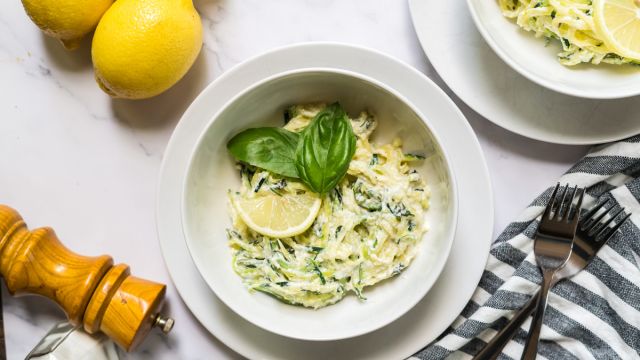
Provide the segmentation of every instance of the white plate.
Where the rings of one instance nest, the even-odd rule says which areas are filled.
[[[503,16],[496,0],[467,0],[467,4],[478,29],[485,40],[498,55],[511,67],[532,81],[550,89],[569,95],[597,99],[613,99],[634,96],[640,94],[640,67],[627,65],[619,66],[607,64],[596,65],[584,64],[572,67],[564,66],[557,61],[557,54],[561,49],[560,42],[553,39],[547,47],[543,38],[536,38],[532,32],[527,32],[518,27],[513,20],[508,19]]]
[[[405,96],[425,115],[432,112],[426,106],[425,96],[442,96],[442,92],[426,77],[412,68],[389,57],[373,51],[346,45],[321,43],[312,43],[279,49],[245,62],[226,73],[211,84],[186,112],[182,119],[202,119],[198,121],[180,121],[166,149],[160,176],[157,210],[157,220],[160,243],[167,267],[177,289],[190,310],[209,331],[232,349],[249,358],[276,359],[315,359],[338,358],[397,359],[408,357],[433,340],[449,326],[466,304],[475,289],[483,271],[492,237],[493,217],[493,201],[488,173],[482,151],[474,134],[461,113],[451,101],[444,102],[440,110],[455,113],[455,120],[446,122],[436,118],[431,120],[431,126],[439,134],[443,147],[447,145],[453,170],[457,175],[460,206],[455,240],[447,263],[437,282],[423,300],[405,315],[389,325],[369,334],[341,341],[321,342],[297,340],[273,334],[252,325],[223,304],[207,286],[192,261],[186,245],[180,220],[183,180],[192,146],[206,127],[210,119],[227,101],[247,87],[273,74],[307,67],[323,67],[354,71],[378,79]],[[210,101],[202,107],[204,93]]]
[[[535,84],[507,66],[482,39],[471,18],[465,1],[410,0],[410,7],[414,25],[423,48],[431,63],[448,86],[469,106],[494,123],[516,133],[535,139],[559,144],[593,144],[618,140],[640,132],[640,122],[637,115],[640,111],[640,101],[638,97],[614,100],[593,100],[564,95]],[[495,0],[486,0],[488,4],[495,5]],[[518,28],[507,21],[507,25]]]
[[[430,126],[431,118],[438,118],[442,121],[457,121],[460,115],[447,106],[438,106],[442,103],[450,104],[449,98],[439,91],[427,97],[430,114],[423,114],[414,107],[403,96],[379,81],[354,72],[325,68],[306,68],[274,75],[253,85],[236,96],[213,117],[203,112],[193,111],[187,113],[181,121],[190,122],[210,121],[208,125],[194,145],[184,187],[182,221],[187,244],[193,259],[202,276],[219,299],[240,316],[263,329],[296,339],[322,341],[343,339],[362,335],[385,326],[404,314],[419,302],[436,281],[447,260],[454,237],[458,202],[454,178],[446,154],[448,149],[441,146],[438,135]],[[417,256],[400,276],[365,289],[366,302],[360,301],[355,295],[346,297],[336,304],[316,310],[286,304],[260,292],[250,292],[232,269],[232,252],[226,240],[226,230],[232,226],[228,209],[227,190],[239,188],[241,184],[234,160],[229,154],[225,145],[231,137],[243,129],[259,126],[282,126],[284,109],[291,104],[301,104],[320,101],[331,103],[338,100],[349,114],[354,115],[365,109],[376,115],[378,126],[371,140],[379,144],[390,143],[397,137],[402,139],[404,151],[426,155],[427,159],[415,165],[431,189],[429,210],[424,219],[429,228],[418,248]],[[217,94],[205,90],[192,107],[207,106]],[[191,119],[199,113],[205,119]]]

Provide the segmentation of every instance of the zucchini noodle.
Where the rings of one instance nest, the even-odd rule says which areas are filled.
[[[622,57],[607,47],[597,34],[592,16],[593,7],[591,0],[497,0],[504,16],[511,19],[516,19],[516,23],[525,30],[535,32],[535,37],[545,37],[548,43],[552,38],[560,41],[563,50],[558,54],[558,61],[564,65],[571,66],[583,63],[601,64],[599,63],[619,64],[632,63],[632,59]]]
[[[403,154],[400,139],[381,146],[369,143],[369,137],[376,127],[376,119],[364,111],[351,122],[357,141],[357,148],[346,175],[335,188],[323,197],[320,211],[312,226],[302,234],[289,238],[271,238],[252,231],[230,205],[233,228],[227,230],[228,241],[233,253],[232,267],[248,288],[268,294],[286,303],[316,308],[334,304],[351,292],[364,301],[363,289],[400,273],[413,261],[427,228],[423,218],[429,204],[429,190],[419,173],[410,167],[410,162],[422,160],[422,156]],[[283,194],[304,191],[304,185],[294,179],[285,179],[261,169],[240,164],[242,186],[236,191],[229,191],[229,196],[250,196],[261,191],[269,191]],[[298,132],[304,129],[324,105],[295,106],[287,110],[285,129]]]

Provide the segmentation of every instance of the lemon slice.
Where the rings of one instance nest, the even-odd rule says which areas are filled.
[[[321,200],[318,195],[309,191],[304,192],[300,191],[280,195],[268,192],[250,197],[239,195],[231,196],[232,203],[239,215],[249,228],[265,236],[276,238],[282,238],[294,236],[302,233],[312,225],[320,209]]]
[[[636,60],[640,60],[640,0],[595,0],[593,3],[593,15],[596,30],[609,48],[619,55]]]

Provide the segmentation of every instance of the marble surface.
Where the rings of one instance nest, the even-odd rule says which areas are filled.
[[[276,0],[193,0],[203,19],[205,44],[193,68],[174,88],[156,98],[142,101],[113,100],[99,90],[93,79],[88,38],[76,52],[67,52],[56,41],[44,36],[26,16],[18,0],[0,2],[0,177],[0,201],[18,209],[32,227],[51,225],[68,247],[82,254],[110,254],[118,261],[130,264],[135,274],[168,284],[168,312],[178,321],[169,338],[154,332],[138,352],[124,356],[131,359],[222,359],[239,357],[208,333],[189,312],[172,285],[161,256],[156,234],[154,213],[157,179],[164,149],[180,116],[194,98],[208,83],[239,62],[277,46],[310,41],[337,41],[367,46],[394,56],[424,72],[450,93],[424,56],[412,28],[407,2],[400,0]],[[452,95],[466,115],[481,141],[492,177],[496,206],[495,231],[499,230],[536,195],[586,152],[586,147],[553,145],[530,140],[503,130],[477,115]],[[2,285],[8,359],[22,359],[54,323],[63,320],[63,314],[47,301],[33,297],[11,298]]]

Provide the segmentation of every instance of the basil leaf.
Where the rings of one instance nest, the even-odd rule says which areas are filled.
[[[323,194],[333,189],[346,173],[356,148],[356,139],[350,122],[344,110],[339,103],[333,103],[317,114],[306,129],[302,132],[296,153],[296,163],[298,174],[301,180],[315,192]]]
[[[280,128],[267,127],[263,128],[253,128],[245,130],[235,136],[227,143],[227,147],[231,154],[237,159],[248,164],[267,170],[276,174],[294,178],[298,178],[298,174],[295,163],[296,157],[296,148],[299,141],[300,135]]]

